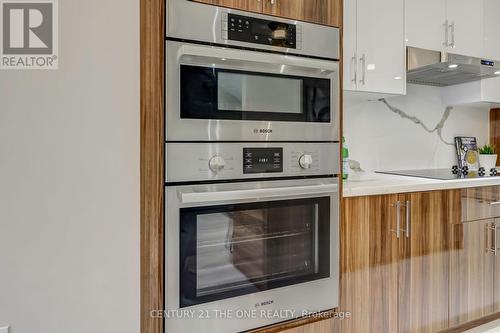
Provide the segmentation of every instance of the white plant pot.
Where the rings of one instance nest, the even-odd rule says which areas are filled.
[[[483,167],[487,172],[491,169],[496,167],[497,155],[498,154],[480,154],[479,157],[479,161],[480,167]]]

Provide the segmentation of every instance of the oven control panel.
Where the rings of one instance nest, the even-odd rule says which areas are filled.
[[[264,173],[270,173],[283,172],[283,148],[243,148],[243,174]]]
[[[242,42],[281,47],[293,49],[301,49],[301,35],[299,26],[293,24],[276,21],[274,21],[234,14],[228,14],[224,16],[222,23],[223,35],[225,39]]]
[[[166,156],[168,163],[166,169],[166,177],[167,183],[198,181],[226,180],[258,178],[338,175],[340,171],[340,143],[217,143],[167,143]],[[183,156],[182,161],[177,158]]]

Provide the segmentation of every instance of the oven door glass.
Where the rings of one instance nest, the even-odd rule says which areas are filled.
[[[332,89],[330,79],[276,74],[187,65],[180,65],[181,109],[181,118],[202,119],[272,121],[310,122],[327,123],[331,121]]]
[[[254,203],[180,209],[180,306],[184,307],[233,297],[330,277],[330,197],[321,197],[259,203]]]

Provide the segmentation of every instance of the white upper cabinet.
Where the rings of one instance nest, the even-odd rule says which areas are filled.
[[[356,25],[357,21],[356,19],[357,15],[357,0],[346,0],[344,3],[343,37],[344,71],[343,76],[344,74],[343,84],[345,90],[356,90],[357,84],[357,44],[357,29]]]
[[[404,30],[404,0],[344,0],[344,88],[348,90],[384,94],[405,94],[406,84],[406,72]]]
[[[446,15],[448,23],[449,45],[447,49],[448,52],[464,55],[478,57],[482,57],[483,37],[483,9],[481,0],[446,0]]]
[[[422,48],[432,50],[443,50],[445,43],[445,39],[446,4],[446,0],[406,0],[406,41],[408,46]]]
[[[483,5],[481,0],[406,0],[406,37],[407,45],[409,46],[439,51],[444,51],[464,55],[481,57],[482,51],[483,29]]]
[[[480,56],[487,58],[500,61],[500,21],[499,17],[500,11],[500,0],[484,0],[484,27],[483,50],[483,54]]]

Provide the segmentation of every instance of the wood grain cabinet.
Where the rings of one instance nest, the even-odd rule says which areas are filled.
[[[348,311],[352,313],[352,319],[341,321],[341,331],[345,333],[352,332],[435,332],[449,327],[449,276],[451,236],[451,225],[460,221],[460,191],[435,191],[400,195],[391,195],[348,198],[344,201],[342,222],[341,305],[340,311]]]
[[[341,234],[341,298],[340,311],[351,312],[352,319],[340,321],[341,332],[349,333],[366,332],[398,332],[398,268],[400,239],[395,236],[396,220],[396,211],[395,204],[398,200],[398,195],[385,195],[383,196],[357,197],[345,199],[342,213]]]
[[[341,0],[264,0],[264,14],[273,15],[293,19],[315,23],[339,27],[341,26],[342,12]]]
[[[435,191],[431,192],[423,192],[400,195],[399,201],[405,205],[404,236],[400,243],[399,290],[399,332],[436,332],[449,327],[449,271],[451,236],[451,225],[460,221],[460,191]]]
[[[338,27],[341,27],[342,21],[342,0],[194,0],[194,1],[242,10],[258,12],[264,14],[314,23]]]
[[[495,310],[495,257],[492,251],[495,219],[487,219],[453,225],[452,236],[452,245],[450,255],[450,325],[454,326],[492,314]]]
[[[450,325],[460,324],[486,316],[500,311],[500,186],[485,187],[465,189],[461,191],[462,212],[461,217],[462,222],[453,226],[452,247],[450,266]]]
[[[263,0],[194,0],[194,1],[218,6],[232,8],[247,11],[262,12],[263,6]]]

